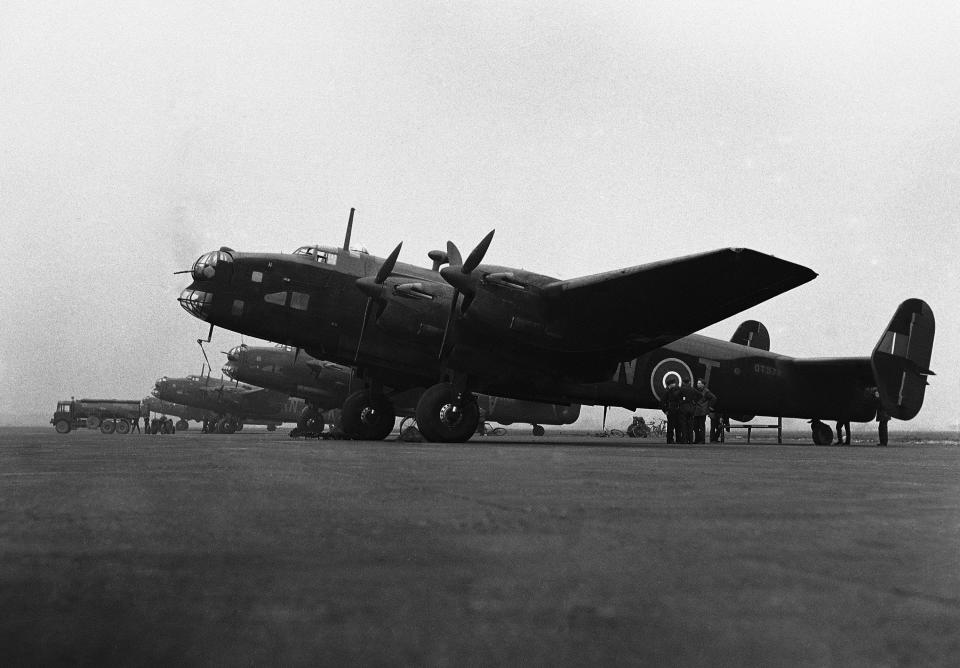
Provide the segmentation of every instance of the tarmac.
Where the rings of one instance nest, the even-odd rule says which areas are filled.
[[[960,656],[960,447],[955,433],[904,441],[891,429],[891,447],[803,447],[754,434],[751,444],[672,446],[649,440],[556,435],[488,437],[462,444],[291,440],[282,432],[250,431],[229,435],[120,436],[84,431],[60,436],[52,428],[0,429],[0,649],[4,665],[356,665],[955,666]]]

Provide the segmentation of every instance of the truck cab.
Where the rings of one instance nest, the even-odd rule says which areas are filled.
[[[57,432],[62,434],[69,433],[73,427],[73,420],[72,401],[59,401],[54,415],[50,422],[54,425]]]

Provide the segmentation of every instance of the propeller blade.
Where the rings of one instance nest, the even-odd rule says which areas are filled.
[[[366,326],[374,301],[372,297],[367,300],[364,312],[361,328],[355,353],[354,362],[357,362]]]
[[[396,263],[402,247],[402,241],[388,257],[381,266],[375,278],[375,283],[382,285],[390,275],[392,272]]]
[[[446,344],[449,332],[456,314],[457,304],[459,296],[459,291],[455,289],[452,297],[450,310],[444,331],[439,351],[438,358],[442,360],[445,354]]]
[[[463,264],[463,260],[459,251],[455,244],[451,241],[447,241],[447,248],[448,266],[458,266]]]
[[[463,264],[462,272],[466,274],[470,273],[480,264],[492,241],[495,230],[491,230],[481,241],[477,246],[470,254],[467,259]]]
[[[380,267],[372,282],[368,276],[357,279],[356,284],[360,291],[368,295],[354,359],[354,363],[358,360],[359,354],[368,320],[375,302],[381,304],[377,317],[381,315],[387,303],[382,295],[383,285],[394,269],[402,247],[402,241],[391,253]]]

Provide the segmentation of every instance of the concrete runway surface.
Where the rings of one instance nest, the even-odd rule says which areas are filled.
[[[960,657],[960,451],[954,434],[896,444],[888,448],[799,447],[795,445],[745,444],[674,446],[643,440],[560,436],[484,439],[460,445],[386,442],[292,441],[283,434],[247,430],[236,435],[108,436],[86,431],[62,435],[40,429],[0,429],[0,606],[0,649],[3,665],[531,665],[858,666],[956,665]]]

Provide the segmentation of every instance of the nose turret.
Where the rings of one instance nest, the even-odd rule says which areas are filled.
[[[193,265],[190,272],[194,280],[193,284],[182,292],[178,299],[182,307],[197,318],[206,320],[210,318],[214,295],[213,288],[217,285],[228,285],[232,274],[234,259],[233,255],[234,251],[227,247],[223,247],[219,250],[206,253],[200,256]]]
[[[223,275],[229,273],[232,268],[233,258],[233,250],[227,247],[221,247],[220,251],[212,251],[200,256],[191,269],[191,274],[195,281],[200,281],[209,280]]]
[[[232,348],[228,351],[224,353],[229,361],[222,367],[223,373],[232,379],[238,380],[238,375],[245,364],[247,344],[242,344]]]

